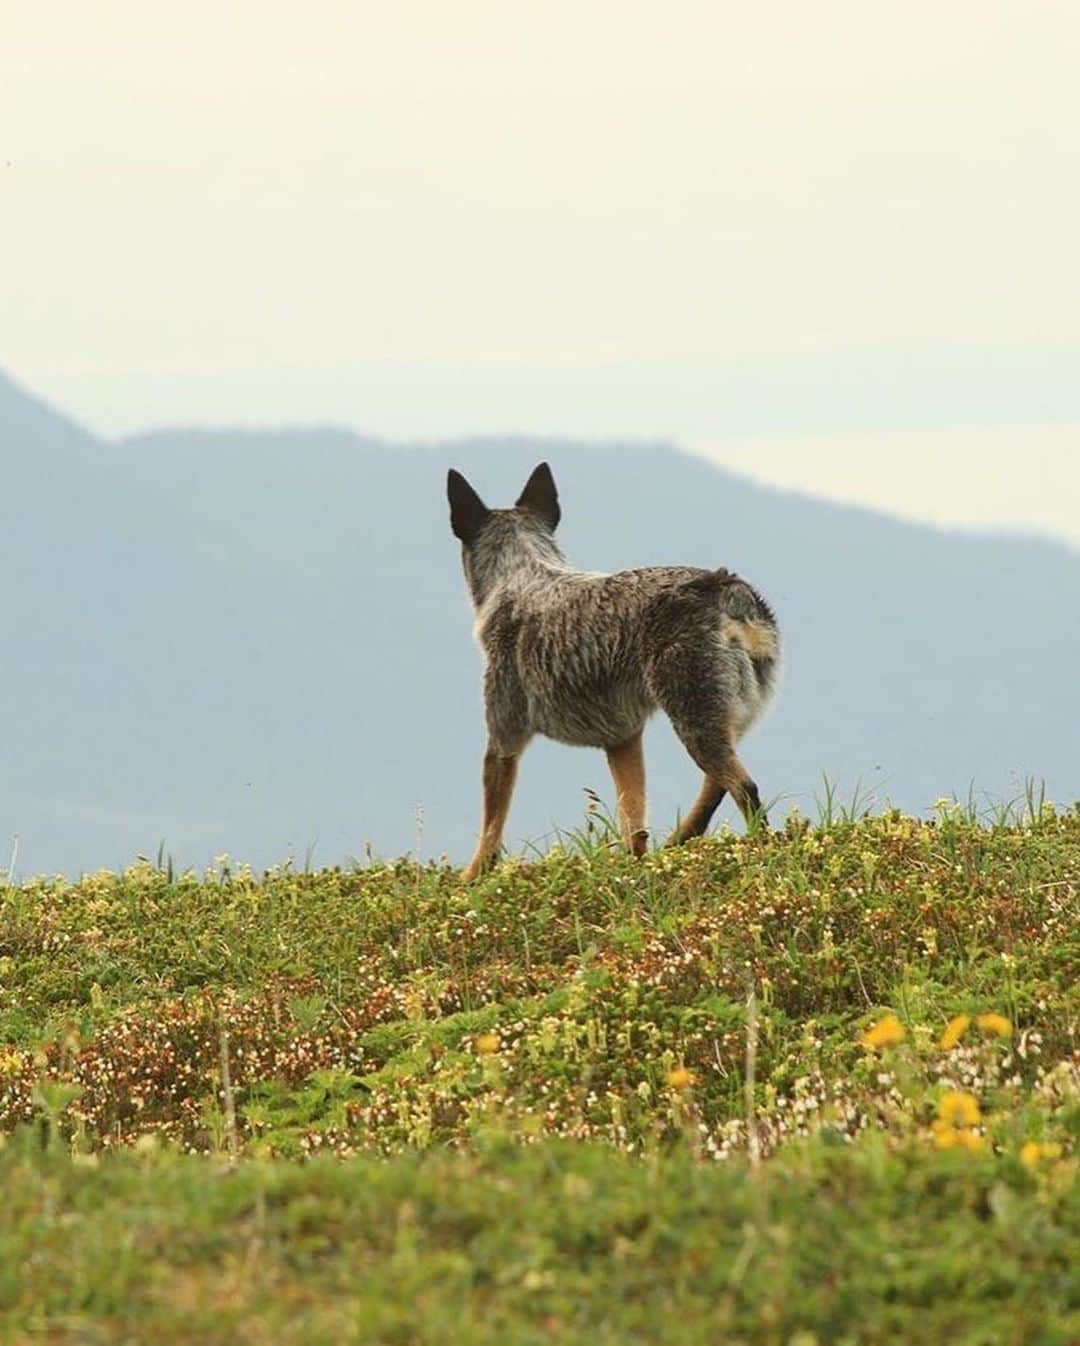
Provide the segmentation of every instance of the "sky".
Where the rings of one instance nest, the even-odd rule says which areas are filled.
[[[1080,5],[1032,0],[702,2],[422,0],[236,4],[4,0],[0,60],[0,367],[101,433],[119,434],[167,424],[338,423],[393,438],[509,432],[669,439],[763,477],[953,525],[1031,527],[1079,541],[1080,369]]]
[[[1005,425],[883,432],[858,431],[816,435],[762,436],[690,443],[689,447],[710,460],[768,485],[870,508],[910,521],[933,524],[939,529],[1049,536],[1080,552],[1080,433],[1076,426]]]

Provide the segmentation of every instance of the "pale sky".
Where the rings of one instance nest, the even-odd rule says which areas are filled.
[[[509,431],[676,439],[776,479],[942,521],[1043,528],[1077,540],[1080,431],[1080,7],[1075,0],[775,0],[771,3],[446,0],[166,3],[162,0],[0,0],[0,367],[95,429],[114,434],[162,424],[332,422],[395,438]],[[896,454],[928,466],[897,473]]]
[[[815,435],[764,436],[694,442],[686,446],[712,461],[767,484],[856,505],[868,506],[899,518],[932,523],[939,528],[1049,535],[1080,551],[1080,425],[1041,426],[1007,425],[872,433],[860,431]]]

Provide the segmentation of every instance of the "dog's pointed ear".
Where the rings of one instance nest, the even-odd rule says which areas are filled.
[[[450,468],[447,478],[447,493],[450,506],[452,533],[467,545],[472,541],[487,518],[490,511],[462,474]]]
[[[561,514],[556,487],[549,465],[545,462],[537,466],[532,473],[522,493],[516,502],[517,507],[526,507],[538,516],[554,531],[560,520]]]

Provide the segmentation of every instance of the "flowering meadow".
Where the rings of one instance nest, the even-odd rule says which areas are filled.
[[[0,1341],[73,1342],[775,1342],[785,1346],[940,1339],[960,1343],[1070,1343],[1080,1340],[1080,1219],[1076,1150],[1080,1129],[1080,811],[1043,808],[986,822],[944,802],[931,822],[900,815],[789,822],[782,833],[719,834],[635,862],[595,832],[532,864],[510,861],[469,887],[447,866],[399,863],[305,873],[285,865],[259,876],[224,859],[202,877],[143,862],[123,872],[0,886]]]

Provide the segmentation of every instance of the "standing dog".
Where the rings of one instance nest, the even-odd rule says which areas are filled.
[[[463,877],[473,879],[497,859],[521,752],[535,733],[569,744],[604,748],[615,784],[622,835],[635,856],[647,847],[642,731],[649,716],[661,707],[705,779],[698,798],[670,841],[677,843],[704,832],[725,794],[730,792],[747,820],[762,815],[758,788],[737,757],[736,743],[761,712],[774,686],[779,654],[778,630],[770,607],[750,585],[726,569],[711,571],[689,567],[651,567],[606,575],[577,570],[567,563],[553,536],[561,514],[553,476],[546,462],[535,469],[513,509],[490,510],[459,472],[449,471],[447,485],[453,534],[462,542],[464,570],[476,616],[475,631],[486,657],[484,690],[488,738],[483,767],[483,822],[479,844]]]

